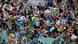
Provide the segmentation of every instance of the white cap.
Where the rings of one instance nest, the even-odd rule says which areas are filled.
[[[58,25],[60,25],[60,20],[59,20],[55,23]]]
[[[44,13],[51,13],[51,11],[47,9],[47,11],[46,9]]]

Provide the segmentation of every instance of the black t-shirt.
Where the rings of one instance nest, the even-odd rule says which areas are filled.
[[[53,3],[49,1],[48,2],[48,6],[52,7]]]
[[[76,28],[73,33],[77,36],[78,36],[78,32]]]

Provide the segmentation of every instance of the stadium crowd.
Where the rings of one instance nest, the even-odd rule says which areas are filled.
[[[78,5],[78,0],[27,0],[29,1],[25,0],[0,0],[0,44],[78,44],[78,7],[77,3]]]

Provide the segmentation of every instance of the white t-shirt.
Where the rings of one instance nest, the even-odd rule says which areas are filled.
[[[77,36],[73,34],[72,33],[71,39],[73,40],[77,39]]]
[[[56,21],[56,24],[59,25],[60,25],[60,20]]]

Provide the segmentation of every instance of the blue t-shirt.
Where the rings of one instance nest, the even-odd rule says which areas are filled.
[[[48,7],[52,7],[53,3],[49,1],[48,2]]]
[[[2,32],[1,41],[2,43],[4,39],[7,43],[8,41],[8,31],[6,30],[3,30]]]
[[[51,27],[50,30],[50,32],[55,32],[55,28],[53,27]]]

